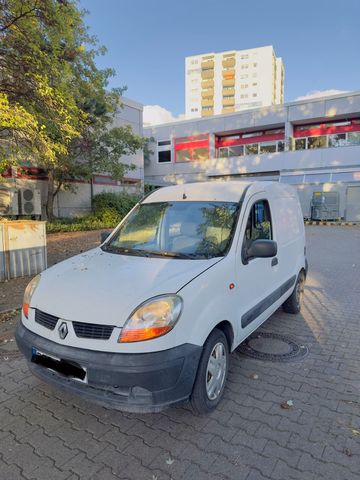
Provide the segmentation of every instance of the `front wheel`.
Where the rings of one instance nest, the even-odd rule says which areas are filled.
[[[298,276],[298,278],[294,288],[293,292],[287,300],[282,305],[284,312],[294,314],[300,313],[303,298],[305,282],[305,275],[303,271],[301,271]]]
[[[205,342],[194,385],[190,400],[193,409],[196,413],[201,414],[207,413],[213,410],[219,403],[222,397],[228,372],[229,356],[229,349],[227,340],[225,335],[220,329],[215,329]]]

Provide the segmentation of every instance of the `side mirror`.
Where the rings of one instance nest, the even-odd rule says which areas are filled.
[[[268,258],[276,256],[277,252],[277,242],[270,240],[263,239],[259,239],[253,241],[250,246],[246,253],[246,259],[259,257],[262,258]]]
[[[111,232],[101,232],[100,238],[101,244],[104,243],[109,236]]]

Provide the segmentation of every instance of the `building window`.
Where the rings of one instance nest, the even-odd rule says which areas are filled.
[[[207,148],[194,148],[192,152],[192,160],[195,161],[203,161],[208,159],[209,157],[209,149]]]
[[[344,133],[342,134],[337,134],[329,135],[328,139],[329,143],[329,147],[337,147],[346,146],[347,144],[346,134]]]
[[[253,67],[256,68],[257,67],[257,63],[253,63]]]
[[[248,84],[241,84],[241,89],[243,89],[248,88]]]
[[[284,148],[285,146],[283,141],[278,141],[277,144],[277,151],[279,152],[283,152],[284,150]]]
[[[253,93],[252,96],[253,97],[257,97],[257,93]]]
[[[327,145],[327,137],[324,135],[322,136],[308,137],[307,143],[308,142],[307,148],[310,149],[325,148]]]
[[[176,152],[176,162],[187,162],[191,161],[191,154],[190,149],[184,149]]]
[[[249,65],[247,64],[243,64],[241,67],[241,69],[248,69],[249,67]]]
[[[258,148],[259,144],[257,143],[253,143],[255,144],[249,144],[245,145],[245,154],[248,155],[257,155],[258,153]]]
[[[295,139],[295,150],[301,150],[306,149],[306,138],[299,138]]]
[[[171,161],[171,150],[163,150],[158,152],[158,162],[161,163],[170,163]]]
[[[256,87],[258,85],[257,82],[253,82],[255,83],[252,83],[252,86]]]
[[[246,79],[250,76],[247,74],[242,74],[241,76],[240,74],[240,79]]]
[[[239,98],[245,99],[243,98],[248,98],[248,94],[243,94],[239,96],[241,97]]]
[[[349,132],[348,135],[348,141],[350,145],[360,145],[360,132]]]
[[[269,143],[265,142],[259,144],[260,150],[259,152],[260,154],[265,153],[275,153],[277,148],[276,142]]]
[[[171,141],[169,140],[165,140],[167,141],[160,141],[158,142],[158,146],[164,146],[171,145]]]

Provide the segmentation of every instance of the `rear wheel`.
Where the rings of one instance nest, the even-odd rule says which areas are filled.
[[[282,306],[284,311],[287,313],[295,314],[300,313],[303,298],[305,282],[305,275],[303,271],[301,271],[298,276],[297,282],[293,291],[289,298],[284,302]]]
[[[204,345],[203,352],[200,361],[197,374],[190,401],[194,411],[199,414],[207,413],[215,409],[222,397],[227,377],[229,360],[229,349],[227,340],[225,335],[220,329],[215,329],[209,336]]]

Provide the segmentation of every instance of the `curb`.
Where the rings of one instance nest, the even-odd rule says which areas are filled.
[[[317,221],[305,220],[304,223],[306,225],[313,225],[332,226],[356,226],[360,227],[360,223],[358,222],[335,221]]]

